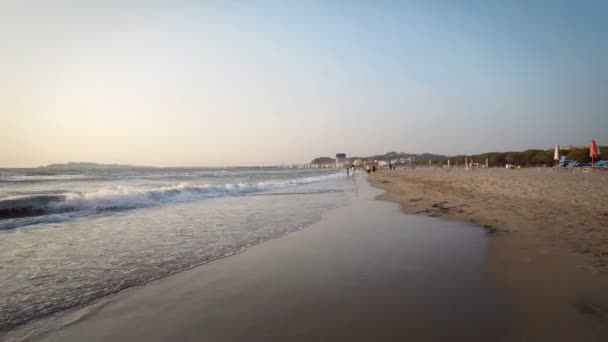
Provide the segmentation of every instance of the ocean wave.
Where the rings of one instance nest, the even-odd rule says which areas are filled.
[[[210,184],[196,185],[185,183],[148,189],[120,186],[85,193],[43,194],[0,199],[0,229],[9,229],[34,224],[47,222],[55,222],[68,219],[73,217],[102,212],[150,207],[170,203],[190,202],[194,200],[234,195],[252,194],[335,179],[339,174],[333,174],[324,176],[290,179],[290,180],[249,183]],[[66,216],[60,214],[71,214]]]
[[[0,218],[9,218],[41,215],[46,213],[51,203],[60,202],[64,200],[67,196],[61,195],[44,194],[42,195],[24,196],[11,198],[0,200]]]

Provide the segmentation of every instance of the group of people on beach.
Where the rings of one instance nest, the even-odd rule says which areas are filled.
[[[347,177],[351,176],[351,174],[353,178],[355,175],[355,168],[354,164],[346,167]]]
[[[377,171],[377,168],[375,164],[369,165],[371,164],[366,164],[365,167],[365,171],[366,171],[368,175]],[[347,177],[351,176],[354,177],[355,175],[355,170],[356,168],[354,164],[351,165],[346,167]]]

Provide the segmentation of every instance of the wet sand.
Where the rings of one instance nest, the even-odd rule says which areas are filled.
[[[357,197],[351,205],[330,211],[323,220],[298,232],[251,247],[241,254],[216,261],[103,299],[94,304],[37,324],[38,332],[47,331],[42,336],[30,335],[31,340],[58,341],[392,341],[499,341],[509,336],[511,309],[499,290],[492,286],[482,273],[487,247],[487,232],[466,224],[403,214],[398,205],[373,199],[382,192],[370,186],[365,179],[359,178]],[[27,326],[20,332],[27,334]]]
[[[388,191],[380,198],[400,203],[407,213],[471,222],[492,232],[489,257],[486,264],[486,272],[496,284],[507,290],[516,312],[515,329],[512,336],[514,341],[608,341],[608,207],[605,196],[608,192],[608,174],[555,173],[547,169],[508,170],[498,169],[481,169],[470,172],[460,170],[425,169],[382,171],[372,177],[373,184]]]

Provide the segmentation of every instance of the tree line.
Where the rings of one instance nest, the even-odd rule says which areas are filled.
[[[487,157],[489,166],[503,167],[507,164],[511,164],[525,166],[550,166],[554,164],[554,150],[527,149],[529,150],[517,152],[490,152],[468,156],[462,155],[448,157],[447,159],[420,159],[416,160],[415,164],[420,165],[428,165],[429,161],[433,164],[447,164],[448,159],[451,165],[464,165],[465,158],[472,159],[477,163],[484,164]],[[589,147],[573,147],[566,149],[560,149],[560,156],[566,156],[566,160],[572,160],[580,162],[591,162]],[[604,159],[608,158],[608,146],[599,146],[601,155]]]

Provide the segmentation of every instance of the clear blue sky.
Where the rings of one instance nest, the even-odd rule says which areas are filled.
[[[582,145],[594,137],[601,145],[608,144],[608,1],[174,1],[170,2],[120,1],[5,1],[0,4],[0,115],[5,124],[1,129],[0,166],[26,166],[72,160],[169,165],[243,165],[306,162],[315,157],[343,152],[352,155],[366,155],[394,151],[456,154],[552,147],[555,143]]]

